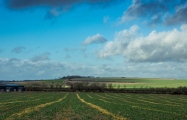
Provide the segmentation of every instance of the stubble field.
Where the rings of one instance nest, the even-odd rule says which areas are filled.
[[[187,119],[187,96],[179,95],[170,95],[148,94],[135,94],[113,93],[84,93],[76,92],[78,93],[73,92],[69,93],[61,92],[25,92],[23,93],[0,93],[0,120],[12,120],[16,119],[25,120],[82,120],[115,120],[113,119],[120,120],[165,120],[183,120]]]

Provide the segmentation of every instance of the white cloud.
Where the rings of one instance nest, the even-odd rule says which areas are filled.
[[[131,27],[129,30],[124,30],[116,33],[116,38],[112,41],[107,42],[103,50],[99,51],[98,56],[100,58],[105,58],[110,57],[114,55],[119,55],[123,56],[130,61],[139,62],[149,62],[178,61],[182,62],[187,61],[187,32],[187,25],[183,24],[180,29],[181,30],[174,29],[170,31],[166,31],[160,32],[153,31],[147,36],[143,37],[137,34],[138,27],[136,26]]]
[[[101,44],[106,42],[107,41],[106,38],[99,34],[95,34],[97,35],[87,37],[85,41],[82,43],[86,45],[95,44],[93,43],[97,44]]]
[[[115,41],[108,41],[105,46],[103,50],[99,51],[98,56],[100,58],[106,58],[114,55],[118,55],[122,54],[122,56],[124,52],[124,48],[126,48],[126,47],[130,41],[132,41],[136,36],[139,30],[138,26],[136,25],[132,26],[129,30],[125,30],[117,32],[116,31],[116,36],[114,40]]]
[[[78,75],[91,76],[89,75],[96,76],[105,76],[112,77],[116,76],[131,77],[152,77],[179,78],[186,78],[187,76],[186,74],[187,70],[186,65],[187,67],[187,63],[183,62],[178,63],[174,62],[170,62],[148,63],[137,63],[133,62],[133,63],[129,62],[124,64],[114,64],[112,65],[111,63],[98,65],[94,65],[82,64],[72,63],[45,61],[39,61],[35,62],[25,59],[26,60],[20,59],[16,59],[0,58],[0,80],[14,80],[35,79],[49,79],[56,78],[68,75]]]
[[[114,71],[118,71],[116,70],[118,69],[114,70],[111,69],[116,69],[110,66],[91,65],[72,63],[59,62],[49,61],[34,61],[27,59],[20,59],[10,58],[12,59],[6,58],[0,58],[0,80],[15,80],[34,79],[49,79],[56,78],[68,75],[83,75],[88,76],[92,75],[97,76],[107,76],[114,75],[116,73],[111,74],[111,70]]]

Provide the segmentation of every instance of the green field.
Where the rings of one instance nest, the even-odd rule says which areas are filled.
[[[113,85],[113,88],[119,88],[117,87],[124,88],[166,88],[164,87],[172,88],[176,88],[182,86],[182,87],[186,86],[187,88],[187,80],[176,79],[172,79],[156,78],[122,78],[112,77],[114,78],[108,77],[110,78],[80,78],[72,79],[71,82],[80,82],[89,81],[101,83],[105,83],[106,85],[111,84]],[[65,87],[65,86],[69,87],[66,84],[67,79],[57,79],[53,80],[45,80],[29,81],[13,82],[16,83],[26,85],[30,85],[34,83],[42,85],[43,84],[47,84],[45,85],[50,86],[52,83],[55,87],[56,84],[59,84]]]
[[[185,120],[187,119],[187,96],[179,95],[181,96],[173,95],[169,95],[147,94],[135,94],[113,93],[83,93],[77,92],[79,93],[51,92],[26,92],[22,93],[0,93],[0,120],[11,120],[15,119],[24,120],[89,120],[108,120],[119,119],[123,120],[127,119],[132,120]]]
[[[171,88],[176,88],[182,86],[187,86],[187,80],[176,79],[172,79],[156,78],[78,78],[76,79],[72,79],[73,82],[80,81],[86,81],[100,82],[108,84],[112,83],[112,84],[114,88],[118,88],[120,85],[120,88],[151,88],[162,88],[166,87]],[[64,80],[60,79],[62,80],[48,80],[40,81],[47,84],[51,84],[52,83],[57,84],[64,83]]]

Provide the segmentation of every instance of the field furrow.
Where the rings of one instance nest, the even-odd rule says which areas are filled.
[[[61,120],[120,120],[127,120],[125,119],[134,120],[151,120],[149,119],[157,120],[161,119],[162,120],[187,120],[187,105],[185,100],[186,96],[169,95],[149,94],[134,94],[112,93],[92,93],[86,92],[88,93],[80,92],[77,93],[73,92],[69,93],[59,92],[26,92],[24,93],[7,93],[0,94],[0,99],[3,101],[0,101],[0,120]],[[12,98],[15,97],[15,99]]]
[[[46,103],[42,104],[32,107],[27,108],[20,112],[12,114],[11,116],[5,119],[6,120],[11,120],[15,118],[15,117],[18,118],[23,115],[26,114],[27,114],[34,111],[38,111],[42,108],[48,106],[52,104],[57,103],[61,101],[66,98],[68,94],[67,94],[62,98],[58,99],[58,100]]]
[[[78,99],[82,102],[86,104],[91,107],[96,109],[104,114],[106,114],[112,116],[114,119],[119,120],[125,120],[127,119],[119,116],[116,116],[116,115],[108,111],[107,110],[100,107],[91,103],[85,101],[84,99],[80,98],[81,97],[77,94]]]

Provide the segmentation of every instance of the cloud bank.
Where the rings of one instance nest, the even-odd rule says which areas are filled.
[[[106,75],[110,72],[108,69],[102,69],[101,66],[87,65],[83,64],[71,63],[62,62],[46,61],[34,61],[27,59],[6,58],[5,58],[0,58],[0,80],[12,80],[35,79],[52,79],[68,75],[84,75],[86,76],[93,75],[97,76]],[[107,68],[107,65],[106,67],[103,68]]]
[[[104,48],[98,52],[98,57],[101,58],[105,58],[110,57],[115,55],[119,55],[122,56],[129,61],[136,62],[172,62],[170,61],[179,62],[186,62],[187,60],[187,31],[187,24],[182,24],[180,30],[175,29],[168,31],[159,32],[153,31],[147,36],[144,37],[140,35],[138,35],[138,26],[133,26],[128,30],[124,30],[116,33],[116,38],[112,41],[107,42]]]
[[[186,67],[187,63],[176,63],[178,64],[172,62],[162,63],[164,62],[156,63],[139,63],[141,64],[132,63],[116,65],[107,64],[99,65],[89,65],[85,64],[69,63],[64,62],[44,61],[40,61],[34,62],[30,60],[26,59],[4,58],[0,58],[0,80],[25,80],[32,79],[30,80],[37,79],[52,79],[68,75],[78,75],[91,76],[89,75],[104,77],[102,76],[112,77],[116,76],[117,77],[149,77],[175,78],[185,78],[187,77],[186,73],[187,71]]]

